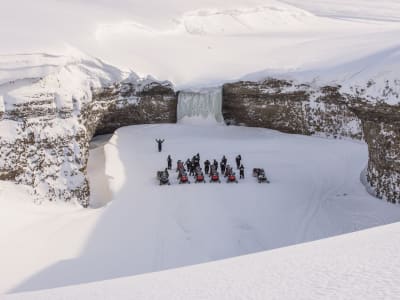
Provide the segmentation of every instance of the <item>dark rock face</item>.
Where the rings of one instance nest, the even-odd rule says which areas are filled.
[[[339,92],[339,87],[328,86],[316,89],[304,84],[299,85],[290,81],[271,79],[261,82],[240,82],[223,85],[223,112],[225,120],[229,123],[255,127],[262,127],[279,130],[283,132],[309,135],[314,134],[322,134],[335,137],[344,136],[360,139],[362,135],[360,119],[347,107],[345,99]]]
[[[400,203],[400,107],[386,104],[382,101],[372,105],[366,98],[357,97],[340,92],[340,86],[326,86],[317,88],[304,84],[296,84],[290,81],[273,79],[269,79],[262,82],[237,82],[223,85],[223,112],[225,120],[228,124],[233,124],[274,129],[284,132],[309,135],[320,134],[336,137],[349,137],[357,139],[363,139],[368,143],[369,159],[367,170],[367,181],[375,192],[377,197],[382,198],[394,203]]]
[[[73,99],[71,107],[56,108],[55,104],[57,95],[50,93],[40,93],[29,95],[28,101],[15,105],[2,113],[0,120],[12,132],[6,136],[0,136],[0,180],[9,180],[32,186],[34,194],[40,199],[46,198],[52,201],[60,200],[65,201],[78,201],[84,206],[88,205],[90,191],[86,173],[89,150],[89,143],[94,134],[109,133],[122,126],[149,123],[172,123],[176,122],[177,97],[171,84],[167,82],[148,81],[126,82],[115,84],[109,87],[93,90],[91,97],[83,94],[82,99]]]
[[[394,203],[400,203],[400,106],[393,106],[382,103],[374,105],[368,104],[359,100],[352,108],[362,121],[365,141],[368,143],[369,159],[366,176],[368,182],[375,192],[377,197],[382,198]]]
[[[123,126],[139,124],[160,123],[176,123],[177,95],[173,90],[172,86],[159,84],[152,84],[143,88],[138,90],[136,86],[130,83],[123,83],[112,87],[106,88],[95,93],[93,102],[88,109],[92,114],[100,114],[95,126],[95,135],[111,133]],[[101,113],[105,106],[107,113]]]

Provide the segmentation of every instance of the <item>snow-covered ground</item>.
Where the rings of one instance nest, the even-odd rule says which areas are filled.
[[[3,236],[8,235],[10,226],[15,226],[14,235],[19,243],[3,239],[2,252],[8,254],[0,257],[8,267],[0,270],[2,290],[16,292],[58,287],[116,278],[212,261],[276,248],[359,230],[400,220],[400,208],[369,196],[360,182],[360,174],[367,160],[366,145],[360,142],[281,134],[272,130],[226,126],[171,125],[132,126],[119,129],[104,147],[106,176],[113,199],[107,206],[99,208],[101,201],[95,202],[96,209],[82,210],[70,207],[65,210],[50,209],[24,202],[24,210],[14,209],[12,219],[4,220],[0,230]],[[246,179],[236,184],[200,184],[178,185],[172,172],[172,186],[159,186],[155,178],[156,171],[165,167],[167,154],[171,154],[174,160],[187,158],[199,152],[202,158],[219,159],[226,154],[230,163],[239,152],[246,168]],[[258,184],[251,175],[251,168],[260,166],[265,168],[272,184]],[[91,160],[91,175],[102,170],[101,155]],[[157,153],[154,138],[166,138],[164,152]],[[38,236],[43,242],[29,246]],[[9,201],[4,200],[3,207],[12,207]],[[39,212],[47,217],[43,220],[36,217]],[[32,221],[26,221],[26,214],[31,215]],[[104,186],[100,185],[97,192],[103,192]],[[56,230],[62,222],[62,231]]]
[[[397,299],[400,292],[398,281],[400,266],[398,255],[400,248],[399,236],[400,232],[400,223],[389,225],[318,241],[220,261],[172,270],[56,289],[6,296],[5,300],[46,299],[56,300],[61,299],[111,299],[213,299],[217,300],[246,299],[258,300],[271,299],[373,299]]]
[[[25,279],[45,268],[65,259],[70,259],[78,256],[101,214],[101,210],[85,210],[80,207],[65,203],[52,203],[44,202],[40,205],[35,203],[28,187],[0,181],[0,295],[11,289]]]

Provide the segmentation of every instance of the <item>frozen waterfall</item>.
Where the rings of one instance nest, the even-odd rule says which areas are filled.
[[[223,123],[222,108],[222,88],[213,88],[197,91],[180,91],[178,96],[177,117],[178,123],[202,123],[200,124],[209,123],[213,124],[218,123]]]

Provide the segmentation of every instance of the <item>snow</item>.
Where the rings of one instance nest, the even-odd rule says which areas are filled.
[[[94,137],[91,142],[87,173],[91,192],[90,197],[90,206],[93,208],[99,208],[104,206],[108,204],[112,199],[112,195],[109,184],[108,179],[105,168],[105,151],[104,147],[107,143],[112,137],[110,133],[109,135],[103,135]]]
[[[222,89],[220,88],[207,89],[198,91],[181,91],[179,92],[177,108],[177,117],[178,123],[186,123],[190,122],[191,124],[195,123],[197,124],[202,123],[208,124],[223,123],[222,108]]]
[[[78,256],[101,214],[101,210],[84,210],[79,207],[60,202],[54,203],[44,202],[40,204],[34,202],[32,192],[29,187],[6,182],[0,180],[0,247],[1,251],[0,260],[0,294],[2,294],[31,275],[38,272],[43,268],[51,265],[61,260],[68,259]]]
[[[213,261],[320,239],[399,221],[400,208],[370,196],[360,181],[360,173],[367,161],[367,147],[364,143],[346,140],[335,140],[284,134],[265,129],[228,126],[199,126],[179,124],[130,126],[119,129],[104,146],[104,157],[95,154],[89,165],[89,180],[97,172],[105,172],[106,180],[92,187],[95,196],[101,194],[107,181],[112,198],[95,202],[94,207],[87,210],[75,208],[48,211],[47,206],[34,208],[28,206],[25,212],[7,221],[14,225],[29,212],[42,211],[50,217],[40,221],[34,218],[30,226],[14,230],[14,235],[25,246],[39,236],[47,241],[29,249],[29,259],[21,254],[11,255],[17,245],[11,242],[2,245],[6,267],[0,270],[2,291],[15,293],[112,279]],[[171,172],[172,186],[158,186],[155,172],[166,167],[166,155],[171,154],[175,164],[177,159],[184,159],[199,152],[202,159],[220,159],[224,153],[230,162],[240,153],[246,168],[246,179],[236,184],[202,184],[178,185],[175,172]],[[252,167],[264,167],[271,184],[258,184],[251,175]],[[165,138],[163,153],[157,153],[154,138]],[[51,228],[58,228],[59,221],[66,225],[65,231],[59,232],[56,239]],[[29,261],[14,274],[8,272],[17,264]],[[5,223],[0,229],[4,237],[9,232]],[[49,259],[43,258],[48,254],[43,248],[52,249]],[[4,201],[4,208],[11,204]],[[101,165],[105,157],[105,167]],[[70,242],[73,246],[65,247]]]
[[[367,161],[367,146],[359,142],[282,134],[264,129],[215,126],[220,117],[215,110],[205,112],[200,104],[185,106],[191,90],[200,100],[209,97],[217,104],[217,95],[198,88],[238,79],[259,80],[271,75],[319,85],[327,83],[342,84],[344,92],[361,93],[371,101],[378,101],[382,98],[390,104],[399,104],[399,62],[400,6],[397,0],[311,1],[242,0],[160,1],[40,1],[16,0],[2,3],[0,14],[0,114],[19,104],[32,101],[32,95],[47,95],[52,109],[74,108],[76,114],[82,103],[73,104],[73,99],[91,100],[91,88],[127,79],[143,86],[154,77],[141,78],[135,73],[119,69],[83,53],[70,45],[113,64],[135,70],[140,76],[148,74],[174,82],[178,88],[185,88],[179,103],[183,109],[180,125],[150,125],[121,128],[106,142],[101,138],[91,151],[88,174],[92,190],[92,207],[86,210],[76,206],[62,203],[33,203],[32,189],[0,181],[0,294],[76,285],[65,288],[5,297],[18,299],[97,298],[121,299],[132,298],[215,298],[291,299],[336,298],[364,299],[395,298],[399,293],[398,279],[399,223],[319,241],[315,240],[400,221],[400,208],[376,199],[369,195],[360,181],[360,173]],[[156,171],[165,167],[166,154],[171,154],[174,160],[186,158],[198,152],[204,157],[220,159],[224,153],[231,162],[238,153],[243,155],[247,178],[238,184],[208,184],[181,186],[173,179],[173,185],[159,187],[155,179]],[[14,140],[20,129],[15,121],[1,120],[0,125],[1,140]],[[43,136],[61,135],[79,126],[73,119],[42,131]],[[264,167],[271,181],[270,185],[260,185],[250,176],[251,167]],[[166,137],[164,153],[156,153],[154,138]],[[158,271],[193,265],[202,264],[163,272]],[[275,249],[308,241],[315,242]]]
[[[2,99],[2,105],[6,111],[14,110],[16,104],[40,100],[52,100],[52,108],[74,110],[74,105],[73,100],[82,101],[91,101],[91,88],[98,88],[102,86],[123,80],[128,74],[116,68],[106,64],[97,59],[89,57],[75,49],[68,49],[68,54],[62,55],[34,54],[6,55],[0,56],[0,95]]]
[[[130,299],[257,299],[395,299],[400,292],[398,281],[400,264],[397,253],[400,249],[400,243],[398,237],[400,233],[400,223],[389,225],[295,246],[209,263],[172,270],[87,284],[22,294],[8,295],[4,300],[45,299]]]
[[[19,131],[19,125],[17,122],[9,120],[2,120],[0,123],[0,127],[1,139],[4,140],[11,141],[15,140],[18,135]]]
[[[0,19],[1,34],[7,42],[0,45],[0,53],[31,52],[38,51],[63,54],[65,44],[73,45],[114,65],[132,69],[140,75],[151,74],[158,78],[168,79],[181,87],[204,85],[240,78],[247,74],[268,69],[284,73],[289,70],[305,70],[338,65],[357,60],[399,45],[398,39],[400,28],[400,8],[397,0],[378,1],[364,0],[347,1],[343,0],[320,0],[309,2],[297,0],[282,1],[270,0],[252,0],[218,1],[202,0],[195,1],[173,0],[160,1],[152,0],[148,2],[119,0],[112,3],[91,1],[83,3],[79,1],[57,2],[46,0],[33,4],[26,0],[17,0],[3,4]],[[21,13],[20,7],[24,7],[28,13]],[[76,16],[72,25],[70,16]],[[50,11],[58,11],[55,15]]]
[[[305,70],[294,70],[283,73],[279,71],[268,70],[249,74],[240,79],[245,80],[250,80],[255,81],[270,77],[280,78],[294,80],[301,83],[307,82],[317,86],[330,85],[340,85],[342,92],[361,95],[371,102],[384,101],[389,104],[395,105],[400,103],[400,75],[398,71],[400,68],[400,47],[396,46],[356,60],[333,66],[317,66],[313,68]]]

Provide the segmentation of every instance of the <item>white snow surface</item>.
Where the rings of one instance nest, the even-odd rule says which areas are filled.
[[[400,243],[398,237],[400,233],[400,223],[375,228],[331,238],[260,253],[233,258],[225,260],[172,270],[87,284],[42,291],[9,295],[4,300],[47,299],[128,299],[213,299],[217,300],[246,299],[258,300],[272,299],[396,299],[400,292],[398,281],[400,262],[397,254],[400,249]]]
[[[91,88],[98,88],[122,80],[129,75],[123,72],[119,69],[106,64],[97,59],[88,56],[71,47],[66,55],[53,55],[36,53],[28,54],[6,55],[0,56],[0,97],[1,106],[5,111],[13,109],[15,104],[20,104],[26,102],[46,99],[46,95],[54,95],[54,107],[61,109],[67,108],[72,109],[79,109],[81,104],[80,101],[91,101]],[[78,104],[74,104],[74,100],[78,101]],[[37,95],[43,95],[39,98]]]
[[[360,173],[367,161],[367,146],[360,142],[283,134],[271,130],[228,126],[169,125],[132,126],[119,129],[104,146],[104,152],[93,155],[89,167],[89,180],[99,171],[105,174],[100,184],[93,185],[95,196],[106,190],[102,184],[108,183],[112,200],[101,198],[88,210],[67,206],[68,212],[48,204],[35,207],[25,195],[15,203],[15,197],[1,197],[1,210],[9,217],[1,219],[0,233],[2,237],[0,265],[7,267],[0,269],[0,292],[12,293],[46,289],[112,279],[208,262],[315,240],[399,221],[400,208],[374,198],[368,194],[360,181]],[[296,289],[290,290],[284,282],[291,282],[298,276],[298,285],[308,287],[314,282],[314,289],[305,288],[303,293],[328,293],[349,293],[348,289],[340,290],[341,283],[357,282],[360,277],[373,286],[381,286],[376,292],[394,293],[395,289],[378,284],[390,277],[379,277],[380,272],[390,272],[384,269],[390,262],[378,254],[375,258],[378,277],[369,274],[370,270],[361,263],[357,264],[349,252],[343,251],[343,256],[322,255],[324,247],[317,246],[299,246],[290,252],[298,258],[289,260],[290,254],[280,256],[279,251],[249,257],[249,273],[257,265],[260,272],[248,278],[249,288],[243,288],[239,295],[247,294],[249,298],[262,297],[267,290],[259,285],[267,278],[270,285],[275,285],[273,291],[296,296]],[[172,186],[158,186],[155,171],[166,168],[166,155],[171,154],[175,164],[178,158],[184,160],[198,152],[202,159],[220,159],[224,153],[232,165],[236,154],[241,154],[246,168],[246,179],[236,183],[177,185],[175,172],[171,171]],[[213,270],[218,267],[225,276],[215,281],[216,290],[201,280],[196,280],[199,285],[191,290],[177,288],[172,281],[170,290],[160,283],[160,289],[150,288],[149,284],[140,284],[141,279],[168,275],[146,275],[137,279],[122,279],[115,282],[115,288],[124,282],[132,282],[132,295],[166,298],[176,292],[178,297],[185,298],[185,292],[196,293],[201,297],[206,293],[219,296],[219,286],[243,279],[238,275],[247,261],[239,259],[196,267],[205,271],[199,271],[206,281],[218,275]],[[97,283],[99,290],[94,291],[91,285],[50,292],[49,297],[60,295],[68,297],[69,293],[90,291],[97,295],[112,298],[114,283]],[[251,174],[252,167],[264,167],[271,184],[258,184]],[[158,154],[154,138],[165,137],[164,150]],[[185,277],[191,269],[171,272],[171,279]],[[131,291],[124,289],[114,292],[122,298]],[[358,256],[369,260],[374,252],[366,252]],[[331,279],[338,289],[330,289],[325,286]],[[11,195],[8,185],[1,184],[1,189]],[[302,248],[312,251],[301,259]],[[357,238],[353,242],[366,251],[372,250],[357,243]],[[304,261],[308,261],[309,267],[303,268]],[[101,147],[103,143],[101,138],[96,144]],[[329,272],[335,266],[338,273]],[[314,261],[308,258],[313,255],[317,256]],[[319,275],[326,269],[327,276]],[[332,247],[332,253],[341,252]],[[36,296],[47,297],[45,292]],[[13,239],[6,238],[12,232]],[[347,259],[349,264],[340,264]],[[347,277],[340,276],[344,271]]]

